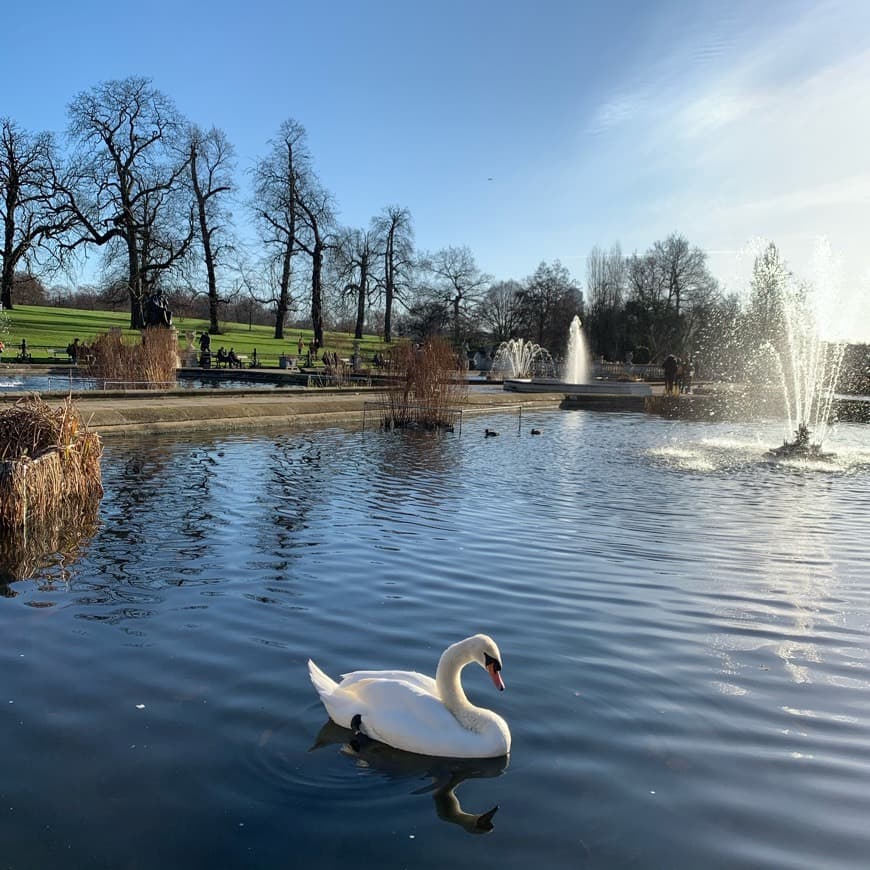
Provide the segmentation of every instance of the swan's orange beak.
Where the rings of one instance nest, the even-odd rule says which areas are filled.
[[[501,677],[500,672],[497,668],[497,662],[491,662],[486,665],[486,669],[490,676],[494,685],[501,691],[504,691],[505,685]]]

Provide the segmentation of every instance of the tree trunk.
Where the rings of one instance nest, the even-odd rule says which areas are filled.
[[[12,291],[14,272],[14,268],[11,257],[5,251],[4,253],[2,276],[0,279],[0,286],[2,286],[2,294],[0,294],[0,299],[3,309],[9,310],[13,309]]]
[[[358,290],[357,313],[355,332],[355,339],[362,339],[365,316],[366,295],[368,278],[368,260],[367,256],[363,256],[360,263],[360,278]]]
[[[15,212],[17,196],[16,185],[10,182],[7,188],[5,199],[6,212],[4,230],[3,264],[2,277],[0,284],[2,291],[0,298],[3,308],[12,310],[12,291],[15,263],[14,229],[15,231]]]
[[[318,347],[324,346],[322,307],[322,278],[323,244],[318,237],[315,241],[312,258],[312,282],[311,305],[311,316],[313,332],[313,337]]]
[[[391,228],[388,238],[387,250],[385,254],[385,296],[384,325],[384,341],[391,344],[391,316],[394,294],[394,273],[393,250],[393,229]]]
[[[289,290],[291,275],[292,241],[286,245],[282,261],[282,271],[279,292],[279,296],[276,306],[276,318],[275,323],[274,338],[279,339],[284,339],[284,325],[289,309]]]
[[[461,335],[460,334],[460,297],[458,296],[453,299],[453,342],[455,348],[459,348]]]
[[[393,302],[393,289],[392,284],[388,282],[386,286],[385,297],[384,328],[384,343],[392,343],[391,330],[391,313]]]
[[[211,242],[211,234],[209,230],[206,209],[206,198],[201,188],[197,171],[197,152],[195,143],[191,145],[190,154],[191,177],[195,194],[200,231],[207,274],[207,278],[209,302],[209,316],[210,320],[209,333],[215,335],[219,333],[218,312],[218,300],[215,263]]]

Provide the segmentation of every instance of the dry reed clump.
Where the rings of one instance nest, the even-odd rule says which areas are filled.
[[[150,327],[141,332],[141,342],[137,344],[125,342],[119,329],[101,335],[84,347],[80,357],[83,361],[81,368],[88,375],[102,382],[104,386],[127,388],[163,388],[176,383],[176,371],[178,363],[177,348],[177,335],[175,330],[162,327]]]
[[[29,520],[45,517],[65,505],[99,499],[102,495],[100,460],[102,449],[99,435],[88,430],[70,397],[59,408],[53,409],[38,397],[27,397],[0,413],[0,528],[12,528],[25,525]]]
[[[452,428],[460,407],[467,398],[467,384],[464,377],[464,356],[456,354],[449,344],[442,339],[435,338],[417,346],[403,344],[393,351],[392,360],[395,377],[387,389],[383,413],[384,428],[412,426],[426,428]]]
[[[73,502],[51,512],[48,516],[37,519],[30,518],[26,527],[21,526],[4,530],[0,537],[0,596],[10,597],[16,594],[7,584],[26,579],[45,568],[56,569],[43,575],[43,582],[51,583],[51,574],[65,571],[78,556],[83,547],[95,533],[98,526],[99,500],[91,499],[81,502]]]

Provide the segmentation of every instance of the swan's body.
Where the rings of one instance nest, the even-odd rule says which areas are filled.
[[[308,662],[311,679],[332,721],[348,729],[357,713],[361,718],[360,730],[366,735],[396,748],[425,755],[464,758],[500,757],[509,753],[511,738],[507,723],[492,711],[472,705],[465,696],[460,679],[461,670],[467,663],[476,662],[486,669],[497,687],[505,688],[500,676],[501,658],[497,645],[487,635],[476,635],[449,646],[441,656],[435,678],[409,671],[358,671],[344,675],[341,682],[337,683],[321,671],[312,660]]]

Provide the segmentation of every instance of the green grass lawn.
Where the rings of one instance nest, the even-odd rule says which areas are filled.
[[[66,357],[52,355],[53,350],[63,351],[76,337],[85,343],[113,328],[120,328],[129,341],[138,341],[140,333],[129,329],[129,312],[91,311],[53,307],[17,306],[6,314],[12,331],[2,339],[7,346],[2,358],[7,362],[14,362],[22,338],[26,338],[34,363],[66,361]],[[211,336],[211,347],[213,354],[223,345],[228,351],[232,346],[236,353],[250,357],[255,349],[263,366],[277,366],[279,355],[297,356],[298,339],[301,333],[307,349],[313,335],[311,329],[285,328],[285,340],[275,340],[273,327],[228,322],[222,324],[223,334]],[[198,335],[207,329],[209,322],[201,319],[174,317],[172,322],[178,331],[180,352],[187,347],[187,332],[195,332],[194,346],[198,352]],[[317,353],[335,352],[341,357],[349,357],[353,350],[352,334],[328,332],[324,334],[325,346]],[[383,343],[378,335],[364,335],[360,347],[365,365],[370,365],[375,352],[388,353],[390,346]]]

